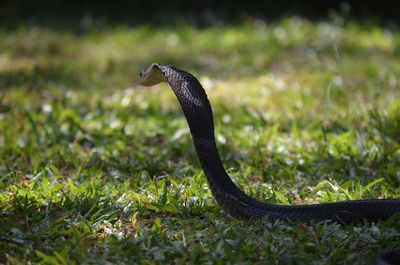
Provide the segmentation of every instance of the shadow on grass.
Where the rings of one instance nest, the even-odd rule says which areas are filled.
[[[216,0],[207,1],[201,0],[188,2],[172,0],[166,5],[164,1],[158,0],[139,2],[121,1],[117,2],[107,1],[100,2],[94,1],[76,2],[72,1],[43,1],[33,3],[17,1],[5,1],[0,8],[0,16],[4,20],[2,25],[8,25],[12,28],[26,22],[32,26],[50,27],[56,30],[70,30],[83,31],[87,28],[94,27],[98,28],[123,24],[131,26],[144,25],[173,25],[177,23],[183,23],[201,27],[214,26],[222,24],[241,24],[254,18],[265,21],[269,21],[295,15],[315,19],[325,18],[338,13],[344,16],[351,16],[369,24],[371,18],[376,21],[398,20],[396,9],[396,4],[390,1],[378,2],[351,1],[347,2],[339,1],[299,1],[291,0],[282,2],[270,1],[248,1],[244,4],[239,2]]]

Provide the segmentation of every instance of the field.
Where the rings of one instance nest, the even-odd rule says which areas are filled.
[[[352,199],[400,197],[400,32],[395,28],[344,20],[339,17],[318,21],[297,17],[286,17],[270,23],[249,19],[241,24],[225,24],[201,28],[182,23],[162,27],[116,25],[105,27],[92,26],[84,21],[81,30],[62,30],[50,27],[20,25],[14,30],[0,28],[0,263],[17,264],[37,263],[44,264],[162,264],[167,263],[188,264],[369,264],[382,249],[400,246],[400,218],[396,217],[384,222],[343,226],[333,223],[248,222],[233,219],[222,211],[213,199],[198,161],[182,111],[170,88],[165,84],[150,88],[137,85],[137,72],[154,62],[176,65],[193,73],[203,83],[213,107],[217,142],[224,164],[233,180],[249,194],[272,203],[291,204],[317,203]]]

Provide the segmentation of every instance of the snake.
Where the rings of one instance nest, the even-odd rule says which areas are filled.
[[[396,214],[400,213],[400,199],[375,199],[353,200],[314,204],[292,205],[275,204],[262,201],[248,195],[237,186],[228,175],[224,167],[216,145],[214,129],[213,112],[206,93],[198,79],[188,72],[171,65],[164,65],[153,63],[145,70],[141,70],[139,74],[139,83],[144,86],[152,86],[166,81],[171,87],[179,102],[186,118],[190,131],[196,152],[205,175],[212,194],[219,206],[232,216],[239,219],[267,219],[271,221],[290,221],[307,223],[313,221],[329,221],[347,224],[366,221],[371,222],[387,219]],[[379,255],[377,264],[392,264],[384,263],[388,256],[395,255],[400,258],[400,252],[397,250]]]
[[[400,199],[375,199],[344,201],[328,203],[300,205],[281,205],[264,202],[249,196],[242,191],[231,179],[224,168],[215,142],[213,112],[205,90],[197,79],[191,74],[174,66],[168,65],[162,65],[154,63],[146,70],[142,70],[139,75],[139,84],[146,86],[152,86],[162,82],[168,82],[179,101],[188,123],[196,151],[213,196],[222,209],[234,217],[244,219],[257,219],[266,218],[272,221],[281,220],[287,220],[300,222],[319,221],[328,220],[346,224],[363,221],[372,221],[385,220],[395,214],[400,212]]]

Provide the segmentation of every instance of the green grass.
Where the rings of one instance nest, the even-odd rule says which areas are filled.
[[[385,222],[345,226],[329,223],[301,224],[238,221],[226,215],[213,199],[197,160],[185,119],[173,94],[166,84],[146,89],[135,84],[138,71],[153,62],[174,64],[195,74],[206,88],[213,106],[218,144],[224,163],[235,182],[249,194],[273,203],[294,204],[326,202],[350,199],[400,197],[400,32],[373,25],[368,27],[349,21],[343,25],[334,19],[319,22],[293,17],[267,24],[250,20],[241,26],[219,26],[201,29],[185,25],[161,28],[117,26],[80,32],[58,31],[43,27],[20,27],[15,31],[0,29],[0,263],[19,264],[33,263],[50,264],[161,263],[270,264],[364,264],[372,261],[381,249],[400,246],[400,221],[397,217]]]

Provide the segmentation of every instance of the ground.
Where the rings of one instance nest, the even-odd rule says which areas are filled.
[[[14,264],[40,263],[47,264],[111,263],[246,264],[363,264],[371,262],[381,249],[400,246],[400,219],[395,217],[387,221],[346,226],[330,223],[247,222],[233,219],[223,212],[213,199],[196,156],[184,116],[170,88],[164,84],[149,88],[137,85],[137,72],[154,62],[173,64],[194,74],[203,83],[213,107],[217,142],[224,163],[234,181],[249,194],[272,203],[293,204],[328,202],[351,199],[400,197],[400,33],[395,27],[361,23],[336,17],[315,21],[299,17],[287,17],[268,23],[250,18],[242,24],[225,24],[201,28],[182,23],[163,27],[114,25],[101,27],[86,25],[83,20],[81,30],[21,25],[12,30],[0,27],[0,262]]]

